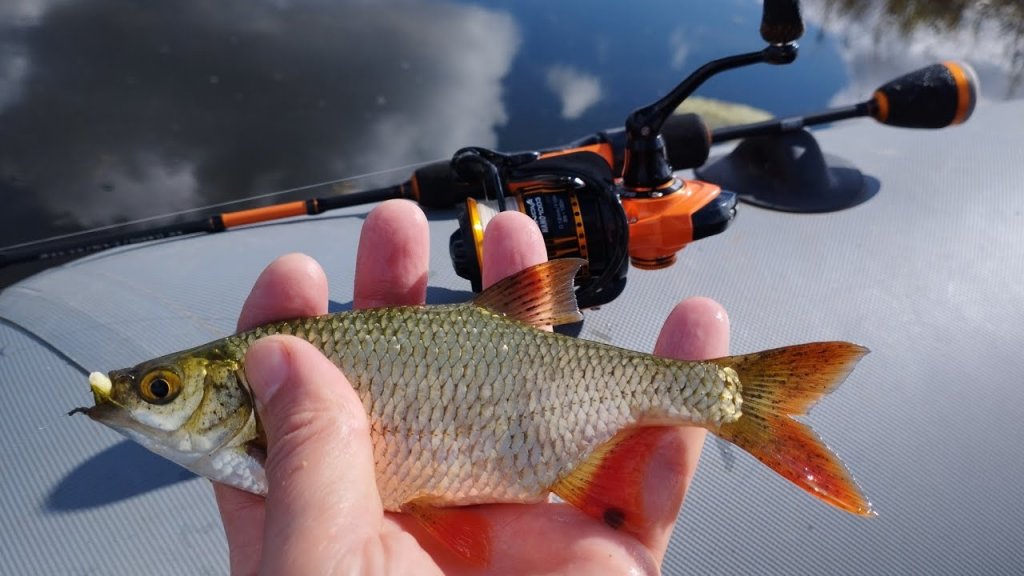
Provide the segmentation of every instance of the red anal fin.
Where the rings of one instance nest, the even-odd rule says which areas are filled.
[[[402,505],[401,511],[411,516],[432,536],[472,567],[485,567],[490,564],[491,554],[491,523],[481,514],[465,507],[438,507],[425,500],[413,500]]]
[[[559,325],[582,321],[574,290],[574,277],[586,261],[580,259],[566,258],[552,260],[531,267],[505,278],[487,289],[474,299],[474,304],[534,326]]]
[[[586,514],[605,523],[612,528],[639,536],[649,529],[653,521],[652,515],[645,509],[644,496],[644,478],[655,450],[665,431],[665,427],[645,427],[624,429],[609,441],[596,449],[586,461],[551,487],[554,493]]]

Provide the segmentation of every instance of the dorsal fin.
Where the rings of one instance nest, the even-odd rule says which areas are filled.
[[[534,326],[557,325],[578,322],[583,318],[576,301],[573,282],[576,274],[586,261],[581,259],[567,258],[549,261],[531,267],[505,278],[488,288],[473,300],[474,304]]]

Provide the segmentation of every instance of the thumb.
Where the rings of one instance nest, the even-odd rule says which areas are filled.
[[[267,436],[268,450],[266,465],[268,488],[264,540],[276,544],[264,547],[264,567],[274,566],[265,555],[280,555],[279,561],[293,563],[297,558],[314,563],[318,554],[355,545],[379,530],[383,520],[383,510],[375,481],[373,453],[365,409],[344,375],[318,350],[306,341],[290,336],[272,336],[256,342],[246,355],[246,375],[256,400],[257,410]]]

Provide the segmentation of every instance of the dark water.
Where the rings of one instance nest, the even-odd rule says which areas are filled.
[[[509,150],[556,145],[599,129],[619,126],[629,111],[660,96],[694,68],[712,58],[759,48],[760,3],[743,0],[654,0],[630,3],[580,0],[497,2],[273,0],[152,0],[4,0],[0,14],[0,246],[443,158],[464,145],[480,145]],[[847,2],[819,0],[803,2],[807,29],[797,63],[786,67],[761,66],[715,77],[698,93],[789,115],[862,100],[885,80],[943,58],[964,58],[978,69],[987,99],[1019,98],[1024,55],[1024,10],[1019,2]]]

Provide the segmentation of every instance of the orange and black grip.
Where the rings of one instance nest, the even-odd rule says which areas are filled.
[[[968,64],[948,61],[938,64],[934,64],[902,76],[882,86],[874,93],[871,103],[871,115],[880,122],[893,126],[913,128],[940,128],[965,122],[972,114],[979,95],[979,84],[974,70]]]
[[[429,208],[448,208],[454,206],[470,197],[483,197],[483,186],[478,182],[467,182],[457,177],[451,166],[451,161],[441,161],[432,163],[417,169],[409,183],[411,190],[410,197],[423,206]]]

